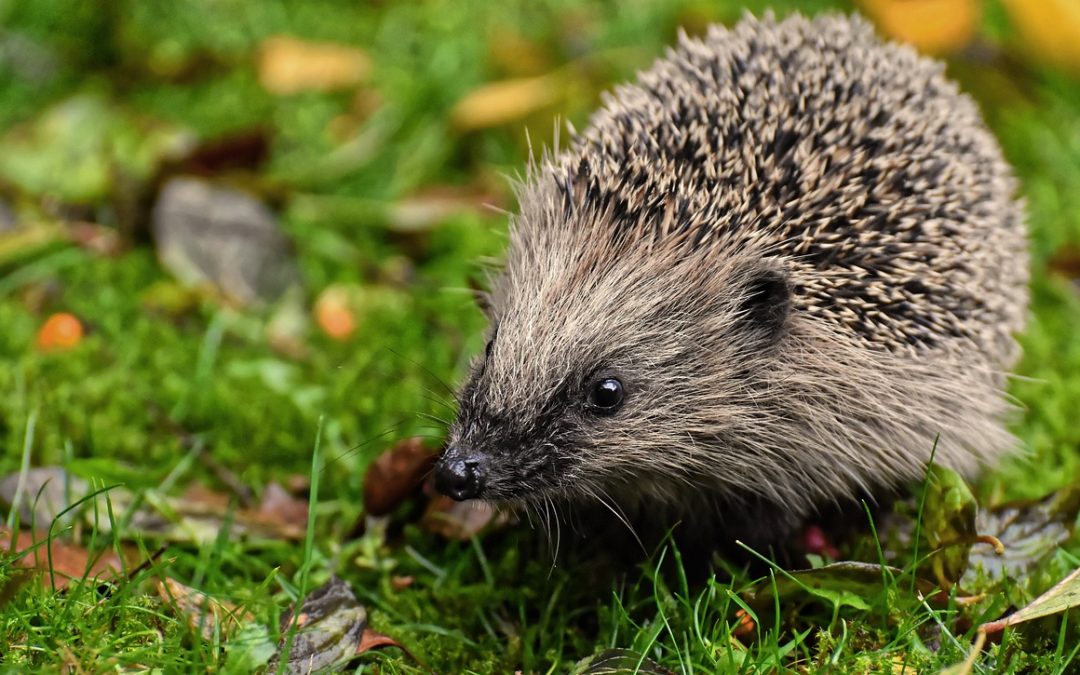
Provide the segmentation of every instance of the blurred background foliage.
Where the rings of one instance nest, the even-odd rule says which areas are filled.
[[[0,444],[0,469],[15,471],[27,447],[29,416],[38,415],[30,450],[33,465],[63,464],[83,476],[156,486],[189,448],[191,437],[250,486],[306,469],[318,418],[325,416],[326,495],[344,502],[358,502],[364,466],[394,439],[422,435],[438,447],[451,387],[482,343],[483,320],[470,295],[502,248],[513,183],[532,153],[551,148],[560,119],[582,128],[604,91],[654,60],[682,29],[694,35],[713,22],[733,23],[744,11],[856,9],[843,1],[557,0],[270,1],[0,0]],[[1072,481],[1080,472],[1080,297],[1080,5],[1074,0],[866,0],[858,6],[888,35],[949,59],[950,73],[979,103],[1020,176],[1032,223],[1034,319],[1024,341],[1026,356],[1012,391],[1025,409],[1015,428],[1033,453],[995,472],[979,487],[991,496],[1036,496]],[[165,188],[185,175],[264,208],[286,244],[270,244],[227,219],[219,224],[221,241],[268,267],[297,270],[286,282],[245,297],[224,276],[242,261],[166,249]],[[48,319],[61,314],[76,318],[73,336],[51,334]],[[208,467],[196,465],[192,472],[213,481]]]

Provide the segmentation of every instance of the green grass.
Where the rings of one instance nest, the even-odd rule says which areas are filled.
[[[47,216],[46,196],[80,194],[96,221],[134,230],[135,247],[116,258],[99,257],[59,244],[0,258],[0,475],[19,471],[30,420],[36,421],[28,458],[33,466],[62,465],[102,487],[119,483],[139,492],[200,481],[221,487],[206,463],[188,460],[192,439],[253,489],[297,473],[319,479],[313,540],[250,545],[221,536],[203,545],[171,545],[156,563],[104,597],[91,583],[57,594],[31,584],[0,603],[0,663],[41,673],[76,664],[87,669],[248,670],[277,638],[278,619],[290,604],[334,572],[348,581],[371,612],[371,626],[398,639],[440,672],[567,672],[577,660],[606,648],[631,648],[678,672],[777,671],[881,672],[907,659],[907,672],[932,670],[963,660],[974,630],[957,626],[957,606],[909,602],[908,578],[888,580],[862,609],[786,600],[758,612],[754,640],[734,639],[741,592],[754,580],[736,568],[701,586],[659,571],[659,560],[618,582],[597,581],[591,567],[573,558],[555,568],[537,535],[523,527],[465,543],[441,541],[410,523],[388,543],[374,531],[355,541],[347,536],[359,514],[364,467],[395,439],[443,433],[429,417],[447,417],[437,400],[444,382],[456,382],[481,344],[483,320],[465,288],[503,247],[505,219],[497,214],[452,216],[424,235],[404,236],[387,228],[385,209],[426,186],[473,186],[512,207],[506,177],[519,174],[527,158],[527,136],[546,146],[557,115],[581,126],[602,90],[650,62],[675,37],[677,25],[737,19],[743,3],[473,0],[361,3],[326,0],[307,2],[84,3],[77,0],[0,0],[0,40],[32,42],[48,73],[32,77],[0,61],[0,155],[21,146],[24,126],[73,96],[92,102],[119,128],[183,128],[204,139],[261,126],[270,130],[274,145],[260,185],[282,203],[282,223],[295,242],[309,302],[330,283],[358,283],[371,297],[355,335],[344,344],[312,332],[308,359],[281,357],[266,344],[266,313],[230,311],[203,299],[178,316],[148,309],[152,291],[171,281],[145,240],[145,223],[125,220],[111,166],[121,164],[139,178],[141,165],[116,147],[86,142],[78,172],[53,142],[29,153],[46,166],[32,189],[7,177],[0,192],[28,218]],[[1054,253],[1080,245],[1080,85],[1038,66],[963,61],[951,71],[978,100],[1022,180],[1032,224],[1034,318],[1023,340],[1026,354],[1012,392],[1026,409],[1014,428],[1033,452],[1000,468],[976,486],[984,500],[1040,496],[1080,476],[1080,295],[1070,282],[1046,272]],[[260,88],[253,64],[260,41],[275,33],[361,46],[375,62],[365,93],[380,102],[365,120],[351,92],[275,97]],[[548,72],[572,62],[573,84],[562,102],[498,129],[462,133],[451,126],[449,111],[462,96],[487,81]],[[978,662],[976,672],[1057,672],[1079,640],[1076,614],[1011,633]],[[160,573],[249,608],[259,624],[233,640],[200,638],[153,591],[152,576]],[[72,311],[89,323],[91,335],[74,351],[44,355],[33,348],[35,331],[53,311]],[[1074,540],[1037,572],[1039,589],[1077,565],[1080,547]],[[393,649],[364,657],[365,671],[422,672]],[[1028,588],[979,604],[975,621],[995,619]],[[1016,41],[1000,8],[991,3],[986,19],[990,32],[1010,47]],[[105,549],[122,544],[105,533],[53,531]],[[844,3],[786,1],[748,5],[811,11]],[[404,264],[415,271],[405,284],[381,282]],[[364,151],[341,153],[343,123]],[[393,590],[392,575],[415,576],[407,590]],[[0,563],[0,582],[19,573],[8,563]],[[528,59],[505,44],[529,44]],[[320,428],[318,466],[310,468]]]

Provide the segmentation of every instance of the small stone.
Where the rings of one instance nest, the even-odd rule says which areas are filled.
[[[230,299],[241,304],[271,301],[278,298],[290,287],[299,283],[299,274],[293,259],[291,243],[280,230],[276,217],[267,206],[249,194],[192,177],[176,177],[166,183],[154,208],[152,221],[159,259],[166,268],[181,281],[190,285],[212,284]]]

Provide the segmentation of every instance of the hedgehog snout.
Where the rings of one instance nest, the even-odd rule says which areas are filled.
[[[458,447],[452,447],[447,449],[437,463],[434,470],[435,486],[438,491],[458,501],[463,501],[476,498],[480,495],[485,485],[488,472],[488,461],[485,456],[475,453],[471,453]]]

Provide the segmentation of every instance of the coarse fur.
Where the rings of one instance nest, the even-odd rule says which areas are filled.
[[[943,67],[903,46],[881,42],[862,18],[827,15],[811,20],[796,15],[780,21],[747,17],[730,29],[712,28],[702,40],[681,36],[678,45],[631,84],[617,88],[569,148],[534,165],[520,188],[506,263],[490,294],[490,341],[459,396],[460,410],[449,436],[450,453],[478,460],[486,473],[475,497],[518,505],[603,506],[621,519],[663,527],[685,520],[709,536],[718,531],[763,545],[784,537],[816,510],[921,478],[929,458],[968,475],[1017,445],[1006,429],[1005,374],[1019,356],[1013,335],[1025,325],[1027,260],[1024,218],[1013,178],[974,104],[943,76]],[[625,401],[614,414],[598,415],[588,399],[596,381],[614,377],[624,386]]]

